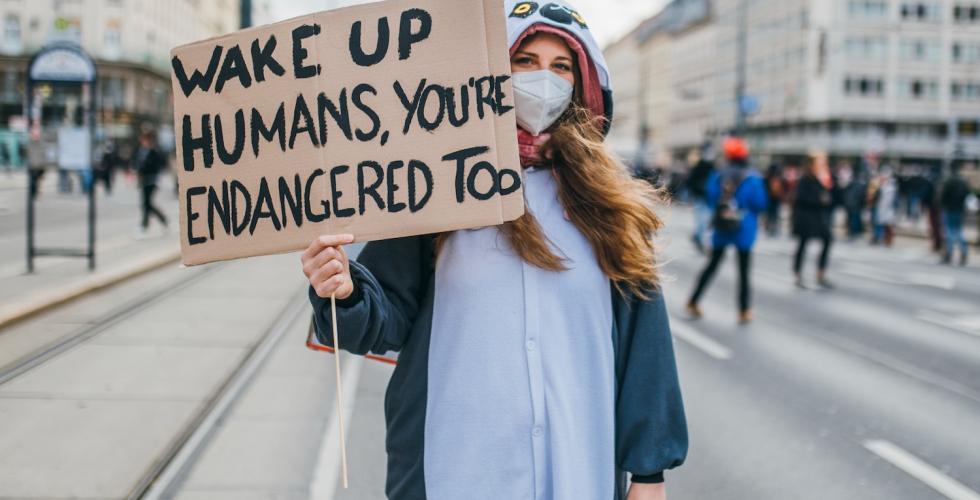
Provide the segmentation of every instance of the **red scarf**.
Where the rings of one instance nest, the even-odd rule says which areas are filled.
[[[527,168],[533,166],[540,166],[549,162],[541,154],[541,148],[550,138],[551,134],[543,133],[535,136],[521,128],[519,126],[517,135],[519,146],[520,161],[522,168]]]

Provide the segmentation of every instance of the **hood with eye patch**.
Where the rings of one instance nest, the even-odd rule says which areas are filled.
[[[612,93],[609,71],[602,52],[594,38],[584,18],[569,4],[561,0],[544,1],[505,0],[505,10],[507,21],[508,43],[512,50],[530,33],[538,31],[560,31],[561,34],[574,39],[573,50],[580,50],[589,67],[580,69],[580,73],[591,88],[585,89],[586,96],[595,96],[587,99],[585,104],[598,114],[607,118],[606,131],[611,122],[613,106]],[[595,75],[594,82],[591,76]]]

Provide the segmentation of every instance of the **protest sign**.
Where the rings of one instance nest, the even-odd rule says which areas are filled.
[[[390,0],[313,14],[175,48],[172,52],[174,104],[183,263],[188,265],[303,249],[320,234],[350,233],[362,241],[501,224],[524,214],[503,0]]]

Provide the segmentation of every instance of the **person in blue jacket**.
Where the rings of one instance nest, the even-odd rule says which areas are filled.
[[[714,214],[713,226],[712,249],[708,263],[701,273],[687,307],[689,315],[694,318],[701,318],[703,313],[698,304],[718,268],[728,247],[733,246],[737,249],[739,277],[739,321],[744,324],[752,321],[750,277],[751,256],[758,229],[758,215],[766,209],[768,201],[763,178],[748,165],[749,149],[744,140],[736,137],[727,138],[723,147],[729,165],[725,170],[715,173],[708,182],[707,198]]]
[[[662,224],[655,211],[658,193],[645,182],[634,180],[602,143],[613,108],[609,76],[600,51],[580,14],[565,3],[508,2],[506,7],[526,211],[524,217],[499,226],[367,243],[355,262],[348,259],[343,246],[353,242],[351,235],[324,235],[313,242],[301,258],[309,282],[317,340],[332,346],[330,296],[336,296],[340,348],[358,354],[400,353],[386,395],[387,497],[393,500],[665,500],[664,471],[681,465],[687,455],[688,437],[667,312],[659,283],[653,237]]]

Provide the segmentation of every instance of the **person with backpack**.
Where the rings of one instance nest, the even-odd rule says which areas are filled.
[[[818,261],[817,282],[819,286],[829,289],[833,288],[826,277],[832,240],[831,219],[833,204],[833,180],[825,154],[814,154],[807,159],[804,174],[798,185],[794,199],[793,212],[793,230],[798,239],[798,246],[795,256],[793,269],[795,277],[795,283],[798,288],[806,289],[802,275],[802,268],[808,242],[813,239],[822,241],[822,250]]]
[[[969,185],[960,173],[960,165],[954,165],[951,169],[951,176],[944,182],[940,197],[940,201],[943,211],[943,220],[946,236],[946,246],[942,264],[951,264],[955,245],[960,246],[960,266],[966,266],[968,257],[968,245],[963,232],[963,221],[966,210],[967,198],[971,195]]]
[[[739,274],[739,321],[744,324],[752,320],[749,276],[752,250],[757,236],[758,215],[766,209],[768,202],[764,180],[761,175],[751,169],[748,162],[749,148],[742,138],[731,137],[724,142],[723,149],[729,165],[724,171],[714,174],[708,182],[707,198],[713,211],[713,225],[712,250],[708,264],[701,273],[694,291],[686,307],[690,316],[696,319],[704,315],[697,304],[717,270],[728,247],[733,246],[737,249]]]

